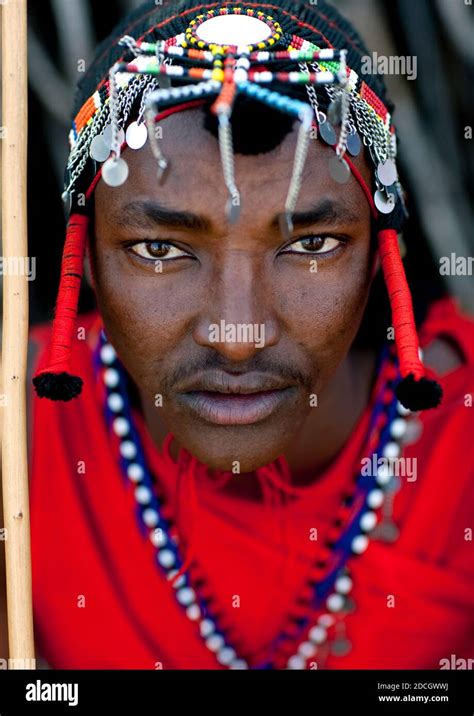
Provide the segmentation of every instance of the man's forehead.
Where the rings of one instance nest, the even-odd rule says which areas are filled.
[[[148,143],[139,151],[127,150],[127,160],[130,170],[128,181],[120,187],[110,188],[101,181],[96,189],[99,199],[104,198],[107,206],[113,206],[117,216],[133,202],[146,196],[164,207],[180,210],[186,209],[203,216],[217,214],[225,203],[226,191],[219,168],[219,141],[203,127],[203,114],[201,110],[191,110],[166,118],[160,126],[160,141],[172,156],[172,169],[160,185],[156,180],[156,162]],[[282,211],[292,171],[297,131],[287,134],[276,149],[256,155],[235,154],[235,168],[242,195],[242,212],[247,204],[250,210],[267,222]],[[333,150],[319,142],[311,141],[302,177],[303,181],[297,209],[309,210],[319,201],[325,199],[332,202],[334,206],[358,214],[357,204],[367,204],[356,181],[352,178],[344,187],[333,180],[328,170],[327,158]],[[370,182],[371,173],[367,161],[361,156],[356,159],[358,167],[366,181]]]

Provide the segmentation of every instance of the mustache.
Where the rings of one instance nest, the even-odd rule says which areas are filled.
[[[165,391],[174,391],[199,376],[210,374],[226,373],[236,377],[252,373],[277,377],[282,383],[299,384],[311,393],[312,380],[311,376],[305,373],[297,366],[286,363],[274,358],[267,357],[262,354],[257,354],[250,360],[237,363],[229,361],[219,354],[211,354],[198,360],[190,358],[181,364],[175,365],[171,371],[163,376],[160,387]]]

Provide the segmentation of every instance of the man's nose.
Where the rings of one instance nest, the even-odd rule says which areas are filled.
[[[194,340],[200,345],[213,348],[230,361],[241,362],[251,359],[258,351],[278,343],[280,336],[280,329],[275,313],[271,286],[261,264],[256,265],[251,257],[234,254],[225,264],[220,266],[211,283],[205,307],[195,324],[194,333]]]

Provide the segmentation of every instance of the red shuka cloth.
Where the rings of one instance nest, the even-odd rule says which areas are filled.
[[[138,528],[132,484],[123,477],[118,466],[116,438],[108,432],[103,411],[104,387],[94,377],[91,348],[96,345],[98,324],[96,312],[78,319],[86,329],[86,341],[76,341],[72,369],[85,380],[82,397],[67,404],[34,398],[31,473],[31,514],[34,616],[39,652],[53,668],[213,669],[222,668],[200,638],[197,625],[187,619],[156,564],[154,547]],[[466,530],[474,528],[474,409],[466,396],[474,397],[474,322],[460,313],[451,298],[435,303],[419,335],[422,348],[440,335],[454,342],[465,358],[464,364],[440,379],[445,395],[442,407],[419,415],[423,430],[417,441],[405,447],[403,457],[417,457],[417,481],[404,479],[394,502],[394,518],[402,533],[393,545],[371,540],[367,552],[350,560],[355,610],[345,618],[346,631],[353,648],[344,656],[329,655],[323,668],[340,669],[440,668],[440,659],[474,658],[474,543]],[[257,656],[280,633],[306,584],[330,520],[340,504],[341,494],[352,478],[370,415],[366,409],[349,440],[327,471],[284,507],[284,536],[279,528],[281,515],[268,504],[234,497],[197,480],[198,511],[193,542],[199,571],[205,578],[205,594],[213,598],[212,611],[221,614],[220,623],[229,629],[229,641],[247,657]],[[167,452],[161,454],[152,441],[142,418],[135,414],[150,464],[185,543],[190,522],[183,510],[176,512],[176,466]],[[39,368],[44,364],[49,325],[33,329],[32,338],[40,343]],[[318,542],[308,538],[312,528],[318,528]],[[286,564],[281,538],[290,549]]]

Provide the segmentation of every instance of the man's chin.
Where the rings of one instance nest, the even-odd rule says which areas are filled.
[[[294,388],[278,391],[277,395],[265,395],[254,400],[252,396],[243,395],[232,401],[230,408],[226,401],[227,396],[214,395],[211,400],[207,396],[175,395],[167,402],[169,410],[163,416],[163,420],[176,439],[177,443],[210,469],[238,474],[252,472],[270,463],[282,455],[292,443],[307,416],[307,407],[304,403],[301,390]]]
[[[291,442],[292,436],[284,435],[279,431],[278,435],[261,435],[259,429],[254,426],[242,426],[234,429],[223,428],[219,429],[219,434],[209,435],[217,430],[198,431],[193,435],[181,435],[174,433],[179,444],[183,447],[199,461],[210,469],[238,474],[253,472],[280,457]]]
[[[211,471],[226,472],[230,472],[236,475],[243,474],[254,473],[260,468],[269,464],[278,457],[281,453],[279,452],[272,455],[256,455],[248,456],[243,460],[231,459],[225,456],[204,454],[198,454],[194,451],[194,456]]]

